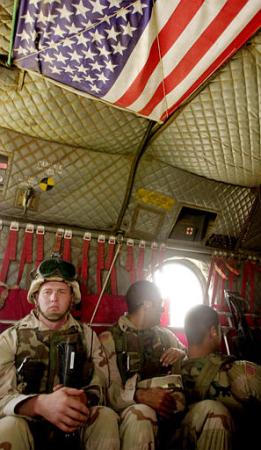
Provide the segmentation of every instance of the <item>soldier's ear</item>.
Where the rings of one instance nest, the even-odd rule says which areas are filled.
[[[210,331],[210,336],[214,338],[217,337],[218,333],[218,332],[215,326],[211,326]]]
[[[150,309],[152,306],[153,305],[151,301],[149,300],[145,300],[143,303],[143,304],[145,308],[146,309]]]

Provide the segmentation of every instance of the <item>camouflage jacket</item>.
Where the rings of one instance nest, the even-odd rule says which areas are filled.
[[[109,378],[108,399],[110,404],[115,411],[120,411],[129,406],[135,403],[134,396],[137,382],[141,379],[138,369],[139,363],[137,366],[137,373],[134,369],[130,371],[130,376],[125,378],[121,376],[121,369],[118,365],[116,345],[118,348],[120,343],[115,344],[113,334],[109,331],[101,333],[99,337],[107,357],[109,368]],[[156,326],[150,330],[150,334],[154,342],[151,348],[160,346],[161,352],[164,350],[161,346],[160,341],[157,346],[158,335],[164,335],[164,339],[160,339],[165,342],[168,341],[169,343],[168,347],[178,348],[184,350],[184,346],[172,332],[166,328]],[[138,330],[127,317],[124,315],[120,317],[118,324],[118,328],[123,332],[119,334],[117,339],[122,338],[122,342],[127,334],[129,335],[134,334],[134,343],[137,340]],[[150,373],[150,378],[159,376],[158,370],[156,374]],[[122,343],[122,349],[124,346],[123,342]],[[136,355],[139,352],[135,352]]]
[[[14,326],[0,334],[0,377],[1,381],[0,386],[0,417],[8,415],[15,415],[14,411],[17,404],[36,393],[27,392],[17,373],[17,368],[21,361],[22,355],[18,337],[24,330],[27,331],[26,336],[33,336],[34,333],[43,335],[48,332],[48,328],[38,320],[33,311]],[[82,335],[85,343],[86,360],[89,359],[91,347],[92,349],[92,359],[94,366],[94,370],[91,378],[89,381],[89,386],[97,386],[101,396],[100,401],[104,400],[103,399],[102,393],[108,381],[108,370],[105,357],[96,334],[86,325],[81,325],[70,315],[67,321],[61,329],[55,335],[61,334],[68,335],[72,329]],[[32,359],[37,352],[34,347],[29,345],[26,353],[31,352]],[[49,356],[48,346],[45,346],[45,358]],[[58,379],[53,379],[51,387],[57,383]],[[44,392],[43,385],[41,382],[41,387],[38,392]]]
[[[188,403],[193,403],[203,399],[212,399],[220,401],[231,410],[237,410],[242,408],[246,402],[261,402],[261,366],[251,362],[236,360],[226,355],[218,354],[210,354],[205,357],[199,358],[192,358],[182,361],[182,377]]]

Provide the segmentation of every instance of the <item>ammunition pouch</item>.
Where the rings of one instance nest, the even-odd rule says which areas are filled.
[[[160,359],[165,350],[171,346],[167,334],[159,327],[155,327],[150,330],[138,330],[130,329],[123,332],[117,324],[111,330],[115,345],[118,366],[123,383],[124,383],[135,374],[139,374],[139,379],[147,379],[152,375],[156,377],[169,373],[170,368],[162,366]]]
[[[45,364],[41,361],[33,360],[28,360],[21,364],[21,369],[18,374],[18,384],[21,380],[23,387],[23,393],[27,394],[31,394],[38,393],[40,389],[41,382],[44,372],[45,368]]]

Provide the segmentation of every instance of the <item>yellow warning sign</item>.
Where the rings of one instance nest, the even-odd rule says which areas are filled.
[[[40,181],[39,186],[42,191],[46,191],[50,190],[54,187],[55,183],[54,179],[50,177],[45,177]]]
[[[158,192],[152,191],[142,188],[141,188],[136,191],[136,198],[140,201],[146,204],[153,205],[162,208],[166,210],[170,210],[176,202],[174,198],[170,197]]]

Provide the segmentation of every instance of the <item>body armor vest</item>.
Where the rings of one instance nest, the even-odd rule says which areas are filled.
[[[87,352],[87,347],[83,332],[73,325],[70,329],[62,331],[51,330],[41,331],[35,329],[21,328],[17,327],[18,344],[15,364],[17,369],[18,379],[18,388],[21,392],[26,394],[35,393],[45,393],[52,392],[55,385],[59,383],[71,387],[79,388],[89,383],[93,370],[92,364],[88,361]]]
[[[120,372],[123,383],[137,372],[140,380],[164,375],[169,372],[169,367],[163,367],[160,361],[163,352],[170,347],[169,339],[166,333],[158,327],[148,330],[143,330],[127,329],[126,331],[122,331],[118,324],[110,330],[113,336],[116,350],[118,367]]]

